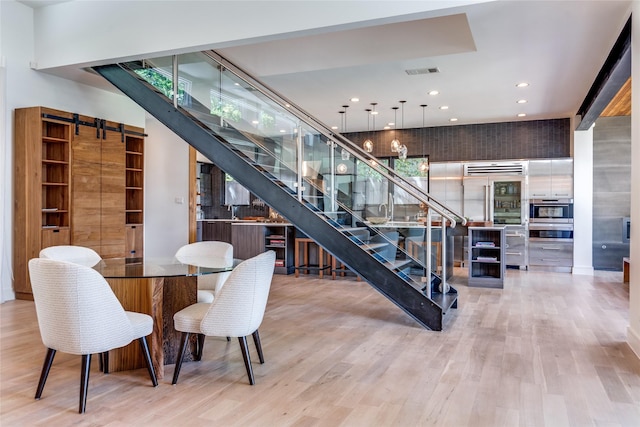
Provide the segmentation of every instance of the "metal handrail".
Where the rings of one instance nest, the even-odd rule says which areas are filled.
[[[368,163],[372,160],[376,161],[377,172],[435,211],[450,222],[450,227],[456,227],[457,218],[461,219],[461,224],[466,225],[466,220],[462,214],[452,210],[443,203],[412,183],[397,175],[393,169],[383,164],[374,156],[365,151],[359,146],[340,134],[334,132],[327,126],[313,118],[313,116],[289,100],[279,95],[269,87],[254,78],[242,69],[216,52],[212,50],[201,52],[241,79],[249,83],[263,95],[290,111],[298,118],[318,131],[328,139],[342,147],[347,147],[357,159]]]

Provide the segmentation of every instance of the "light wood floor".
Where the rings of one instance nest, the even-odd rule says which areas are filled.
[[[11,301],[1,305],[1,393],[0,426],[186,426],[640,426],[640,362],[625,343],[628,320],[628,285],[622,285],[622,273],[599,273],[594,277],[508,270],[505,290],[467,288],[464,269],[457,269],[454,281],[460,294],[459,308],[449,314],[443,332],[426,331],[364,282],[276,275],[261,333],[266,363],[260,366],[253,351],[256,385],[249,387],[237,340],[207,338],[203,362],[184,363],[177,387],[170,384],[173,366],[157,388],[152,388],[145,370],[101,375],[94,360],[86,415],[77,414],[80,367],[80,357],[58,354],[40,402],[33,398],[45,351],[40,340],[33,302]]]

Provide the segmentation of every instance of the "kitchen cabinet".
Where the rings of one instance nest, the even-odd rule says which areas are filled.
[[[508,266],[513,266],[527,269],[528,256],[527,255],[528,237],[527,226],[513,226],[507,225],[505,228],[505,238],[506,242],[505,253],[505,264]]]
[[[448,162],[446,163],[430,163],[429,174],[429,193],[439,201],[451,209],[458,212],[462,212],[462,203],[463,195],[462,188],[463,164],[459,162]]]
[[[231,238],[234,251],[234,258],[245,259],[251,258],[268,250],[274,250],[276,254],[274,273],[279,274],[291,274],[294,270],[294,227],[290,224],[286,223],[232,222]]]
[[[231,228],[233,221],[231,220],[204,220],[199,222],[202,226],[202,240],[207,241],[212,241],[212,240],[225,242],[232,243],[232,228]]]
[[[533,239],[532,237],[529,241],[529,266],[539,270],[563,272],[571,272],[573,264],[573,241],[566,242],[565,239]]]
[[[573,159],[569,158],[561,159],[530,160],[528,167],[529,189],[529,198],[534,199],[557,198],[573,198]]]
[[[469,286],[476,286],[498,288],[503,288],[506,265],[505,264],[505,248],[506,244],[505,235],[505,227],[469,227],[469,277],[468,282]]]

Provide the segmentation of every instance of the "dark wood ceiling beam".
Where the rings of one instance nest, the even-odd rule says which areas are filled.
[[[581,119],[576,130],[585,130],[589,129],[628,80],[631,75],[631,18],[629,18],[589,91],[577,113]]]

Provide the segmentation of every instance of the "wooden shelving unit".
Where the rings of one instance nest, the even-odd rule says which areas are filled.
[[[125,172],[126,176],[125,181],[126,200],[125,215],[125,245],[126,257],[131,258],[138,258],[143,256],[143,233],[144,211],[144,138],[136,136],[128,136],[125,137]]]
[[[42,120],[42,157],[41,161],[42,169],[42,220],[41,224],[43,229],[57,229],[69,227],[69,182],[70,144],[71,132],[70,125],[47,120]]]
[[[78,245],[94,249],[104,258],[142,257],[144,206],[143,188],[144,182],[144,129],[101,119],[44,107],[31,107],[15,109],[14,160],[14,228],[13,257],[14,287],[17,299],[33,299],[28,271],[28,260],[38,257],[41,249],[56,245]]]
[[[505,262],[505,250],[506,244],[504,227],[469,227],[469,277],[468,282],[469,286],[491,287],[496,288],[502,288],[504,284],[504,279],[506,267]]]
[[[72,125],[64,121],[44,118],[42,114],[57,113],[57,111],[39,107],[15,109],[14,178],[14,258],[13,262],[14,286],[17,299],[32,299],[32,295],[28,272],[28,261],[39,256],[40,249],[55,245],[67,245],[71,243],[70,225],[71,186],[70,182],[71,144],[73,132]]]

